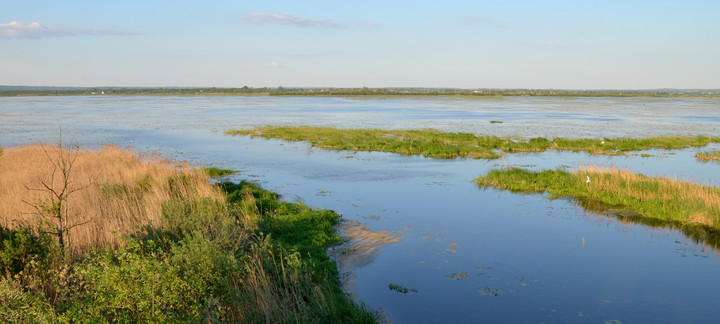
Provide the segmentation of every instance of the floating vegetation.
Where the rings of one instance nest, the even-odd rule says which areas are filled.
[[[460,280],[467,279],[468,277],[468,272],[457,272],[455,273],[454,273],[444,276],[446,279],[455,280]]]
[[[483,295],[488,296],[501,296],[502,294],[500,290],[498,289],[494,289],[487,287],[485,287],[478,291]]]
[[[254,137],[275,138],[293,141],[305,141],[316,147],[335,150],[391,152],[406,155],[420,155],[432,158],[450,159],[461,157],[479,159],[496,159],[501,157],[503,153],[530,152],[543,152],[548,150],[586,152],[593,154],[622,155],[626,152],[653,149],[676,149],[705,146],[711,143],[720,142],[720,138],[679,136],[669,136],[644,138],[588,139],[545,138],[517,139],[467,133],[443,132],[431,129],[415,130],[347,129],[339,129],[327,127],[260,127],[251,129],[227,130],[225,134],[236,135],[249,135]]]
[[[391,283],[387,285],[390,290],[405,294],[412,292],[417,293],[418,291],[417,289],[411,288],[406,287],[398,284]]]
[[[488,123],[495,124],[499,124],[504,123],[503,121],[493,120],[492,120]]]
[[[611,210],[620,217],[627,215],[639,216],[666,221],[697,227],[703,227],[715,232],[720,228],[720,188],[700,185],[695,183],[658,177],[652,177],[616,169],[603,169],[586,167],[573,173],[560,169],[537,172],[516,168],[500,170],[492,170],[486,174],[475,179],[476,183],[483,187],[493,187],[518,192],[549,192],[550,198],[565,197],[578,198],[582,205],[587,208]]]

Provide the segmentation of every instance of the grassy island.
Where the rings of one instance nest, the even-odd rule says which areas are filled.
[[[582,201],[600,203],[605,210],[617,211],[621,215],[629,213],[644,217],[667,221],[683,225],[706,227],[716,232],[720,229],[720,188],[704,186],[695,183],[658,177],[651,177],[616,169],[601,169],[589,167],[573,172],[562,170],[547,170],[539,172],[516,168],[493,170],[475,179],[476,183],[483,187],[491,187],[516,192],[537,193],[548,192],[551,198],[564,197],[576,198]]]
[[[481,159],[499,159],[503,153],[524,152],[543,152],[549,150],[584,152],[595,154],[620,155],[626,152],[650,149],[678,149],[692,147],[700,147],[716,142],[720,142],[720,138],[679,136],[672,136],[641,138],[592,139],[536,138],[519,140],[488,135],[477,135],[469,133],[461,133],[443,132],[431,129],[417,130],[346,129],[298,126],[300,127],[260,127],[251,129],[229,130],[224,133],[232,135],[246,135],[269,138],[275,138],[293,141],[306,141],[317,147],[338,150],[391,152],[407,155],[420,155],[433,158],[454,158],[463,157]]]
[[[229,172],[221,170],[203,170],[154,156],[143,156],[115,147],[106,147],[99,151],[85,151],[73,146],[30,145],[6,148],[0,156],[0,299],[0,322],[21,323],[103,323],[107,322],[138,323],[156,322],[211,323],[375,323],[376,315],[357,305],[341,290],[336,265],[326,254],[327,247],[343,242],[334,228],[341,216],[329,210],[313,210],[302,204],[285,202],[275,194],[248,182],[211,184],[208,174]]]
[[[695,154],[695,156],[698,160],[703,161],[720,161],[720,151],[706,151],[702,152],[699,152]]]

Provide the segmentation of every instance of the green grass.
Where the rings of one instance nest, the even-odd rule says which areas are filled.
[[[698,160],[703,161],[720,161],[720,150],[716,150],[714,151],[709,151],[699,152],[695,154],[695,156]]]
[[[493,170],[475,179],[476,183],[482,187],[490,187],[517,192],[537,193],[548,192],[551,198],[564,197],[577,198],[587,205],[599,203],[602,209],[623,212],[637,213],[644,217],[688,225],[705,227],[720,231],[720,188],[710,187],[688,182],[657,177],[650,177],[630,172],[613,169],[608,170],[589,168],[574,172],[562,170],[547,170],[538,172],[517,168]]]
[[[495,124],[499,124],[504,123],[503,121],[493,120],[492,120],[488,123]]]
[[[463,133],[443,132],[431,129],[415,130],[347,129],[299,126],[301,127],[260,127],[251,129],[229,130],[224,133],[232,135],[246,135],[295,141],[306,141],[317,147],[338,150],[391,152],[406,155],[421,155],[426,157],[447,159],[462,157],[480,159],[497,159],[504,153],[523,152],[543,152],[549,150],[584,152],[595,154],[620,155],[626,152],[653,149],[678,149],[690,147],[700,147],[716,142],[720,142],[720,138],[679,136],[636,138],[596,139],[536,138],[519,140],[494,136]]]
[[[215,167],[205,167],[200,169],[206,174],[212,177],[218,177],[232,174],[236,172],[237,171],[232,170],[219,168]]]

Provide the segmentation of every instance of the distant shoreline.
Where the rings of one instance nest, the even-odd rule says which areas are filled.
[[[633,97],[656,98],[720,98],[720,89],[666,89],[644,90],[580,90],[546,89],[465,89],[425,88],[270,88],[252,88],[248,87],[236,88],[165,88],[99,87],[89,88],[35,87],[11,86],[0,86],[0,97],[39,96],[81,96],[104,95],[143,95],[166,96],[317,96],[321,97],[342,96],[443,96],[477,98],[513,96],[554,97]]]

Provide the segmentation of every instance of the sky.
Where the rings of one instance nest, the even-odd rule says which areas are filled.
[[[305,0],[168,1],[0,0],[0,85],[56,86],[179,87],[409,87],[576,89],[720,89],[720,0],[650,0],[558,1],[412,0],[319,1]]]

